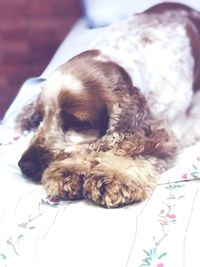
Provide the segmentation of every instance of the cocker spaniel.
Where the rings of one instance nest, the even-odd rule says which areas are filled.
[[[23,154],[19,162],[22,173],[35,182],[40,182],[51,199],[75,200],[85,198],[105,207],[117,207],[144,200],[154,190],[159,175],[174,164],[178,149],[183,147],[192,144],[200,139],[200,107],[199,103],[200,73],[200,13],[182,5],[165,3],[157,5],[140,14],[136,14],[121,22],[108,27],[100,37],[92,43],[88,50],[74,57],[54,71],[50,76],[37,100],[23,110],[17,120],[22,130],[35,128],[35,132],[28,148]]]

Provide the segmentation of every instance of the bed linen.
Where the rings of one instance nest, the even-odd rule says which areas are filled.
[[[177,267],[182,266],[186,267],[199,266],[199,256],[198,241],[200,237],[199,227],[200,223],[200,143],[183,150],[175,166],[161,176],[156,188],[150,197],[144,202],[117,209],[107,209],[99,207],[85,201],[69,201],[57,203],[49,201],[41,186],[28,182],[22,175],[17,165],[18,160],[27,146],[32,134],[26,132],[20,135],[14,128],[14,119],[23,104],[33,100],[38,94],[45,79],[51,71],[69,57],[85,49],[87,45],[103,29],[85,30],[84,21],[80,21],[64,42],[50,63],[39,78],[32,78],[25,82],[14,102],[6,114],[0,126],[0,167],[1,171],[0,190],[0,267],[39,267],[43,266],[76,267],[84,266],[91,267]]]
[[[22,152],[28,143],[31,135],[27,134],[20,136],[14,134],[0,146],[0,166],[1,170],[0,203],[0,266],[4,267],[27,266],[68,266],[72,267],[85,266],[104,266],[108,267],[135,266],[139,267],[150,266],[160,267],[167,266],[197,266],[199,261],[198,248],[198,242],[200,235],[199,225],[200,221],[199,207],[200,199],[200,143],[185,150],[176,166],[162,175],[156,188],[147,201],[118,209],[105,209],[91,204],[85,201],[55,203],[49,201],[40,185],[32,184],[23,178],[17,166],[17,162]],[[7,132],[4,127],[4,135]]]

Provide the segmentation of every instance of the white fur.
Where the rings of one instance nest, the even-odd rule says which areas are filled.
[[[73,130],[68,130],[65,135],[65,141],[67,145],[65,151],[66,152],[68,153],[73,152],[80,152],[80,146],[84,146],[85,144],[87,147],[89,143],[91,143],[97,139],[98,139],[98,132],[94,130],[90,130],[82,132],[78,132]]]
[[[82,91],[83,87],[82,82],[73,76],[72,74],[68,73],[63,74],[61,71],[54,71],[50,76],[47,81],[47,84],[43,91],[44,96],[47,100],[50,99],[57,99],[57,97],[61,90],[65,89],[66,90],[71,91],[78,94]]]
[[[194,63],[190,43],[185,26],[185,21],[180,17],[173,18],[173,12],[170,12],[163,17],[159,15],[143,15],[133,16],[119,25],[115,24],[107,29],[104,38],[100,37],[97,41],[93,42],[90,48],[99,48],[102,52],[102,56],[98,58],[101,60],[105,58],[104,55],[123,66],[132,78],[133,84],[142,90],[148,101],[152,111],[157,114],[171,124],[176,121],[180,113],[186,110],[191,100],[192,96],[193,73]]]

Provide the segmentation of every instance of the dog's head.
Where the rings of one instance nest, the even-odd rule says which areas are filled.
[[[30,117],[35,121],[29,124],[38,126],[28,148],[22,156],[19,162],[19,166],[25,175],[35,181],[41,182],[42,173],[52,161],[64,158],[68,154],[87,149],[90,144],[105,134],[109,123],[110,112],[117,98],[117,93],[113,93],[115,87],[120,88],[124,82],[131,84],[129,77],[121,67],[114,62],[99,60],[100,51],[96,50],[89,50],[73,58],[63,65],[54,71],[47,81],[46,85],[38,99],[33,105],[34,111]]]

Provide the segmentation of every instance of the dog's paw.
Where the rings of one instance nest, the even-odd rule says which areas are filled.
[[[50,198],[59,198],[65,200],[75,200],[82,199],[83,197],[83,184],[84,172],[81,167],[75,164],[64,161],[56,162],[55,162],[48,167],[45,171],[42,178],[42,184],[47,194]]]
[[[137,175],[137,172],[132,174],[128,174],[124,168],[124,173],[110,167],[106,166],[97,165],[90,173],[88,177],[86,178],[83,186],[84,194],[85,198],[88,199],[97,204],[109,208],[113,208],[137,202],[144,200],[147,196],[148,187],[146,187]],[[133,178],[135,174],[135,179]]]

